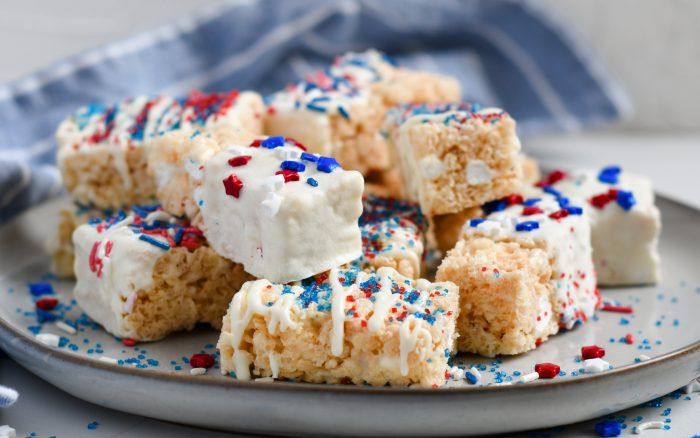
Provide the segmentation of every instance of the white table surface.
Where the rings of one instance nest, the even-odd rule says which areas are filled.
[[[524,142],[528,152],[537,157],[546,167],[597,166],[610,163],[620,164],[627,170],[649,175],[654,181],[659,192],[700,208],[700,173],[696,170],[700,162],[700,134],[674,135],[608,133],[534,139]],[[17,429],[18,437],[32,436],[41,437],[164,437],[220,437],[233,435],[187,427],[114,411],[85,402],[64,393],[25,371],[7,357],[0,357],[0,383],[15,387],[21,394],[19,401],[11,408],[0,411],[0,425],[8,424]],[[638,416],[644,417],[641,422],[670,419],[671,430],[647,430],[643,436],[690,437],[700,434],[700,392],[675,399],[666,397],[661,407],[637,407],[620,413],[630,425],[639,424],[632,420]],[[545,431],[535,436],[551,436],[564,437],[595,436],[594,427],[597,420]],[[87,425],[96,421],[100,425],[94,430],[88,429]],[[670,415],[662,416],[664,410],[671,408]],[[622,435],[632,434],[629,426]],[[533,436],[529,433],[515,436]]]

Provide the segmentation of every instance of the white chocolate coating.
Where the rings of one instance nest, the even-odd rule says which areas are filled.
[[[660,210],[654,205],[654,196],[651,181],[644,177],[622,171],[619,175],[617,184],[602,183],[598,178],[599,172],[592,170],[576,170],[568,173],[564,179],[553,184],[554,188],[566,195],[579,197],[588,201],[588,211],[591,224],[593,255],[599,283],[605,285],[646,284],[658,282],[660,277],[659,268],[658,240],[661,228]],[[606,193],[611,189],[622,190],[631,192],[636,202],[628,211],[615,201],[609,202],[601,208],[595,206],[590,202],[593,197]]]
[[[300,280],[352,261],[361,255],[361,236],[357,221],[362,211],[362,196],[364,181],[360,173],[337,168],[329,173],[321,171],[314,162],[301,159],[302,149],[290,143],[277,148],[233,146],[216,154],[204,164],[201,187],[195,191],[195,201],[200,207],[203,230],[212,248],[221,255],[244,266],[246,271],[257,277],[283,283]],[[306,168],[298,173],[299,180],[284,183],[284,176],[276,175],[285,160],[302,164]],[[237,197],[227,194],[223,182],[233,174],[243,185]],[[247,164],[236,167],[230,165],[228,160],[240,156],[251,156]],[[317,186],[309,185],[309,177],[316,181]]]
[[[120,337],[130,337],[134,335],[132,328],[125,323],[125,319],[131,312],[138,293],[149,290],[153,286],[152,274],[156,261],[167,251],[138,238],[140,234],[134,232],[132,225],[136,216],[132,214],[106,228],[103,221],[99,225],[83,224],[76,229],[73,235],[73,240],[75,247],[75,260],[74,267],[76,278],[74,296],[81,308],[94,320],[103,325],[108,332]],[[148,215],[145,221],[150,222],[157,220],[174,223],[175,219],[160,210]],[[152,238],[167,244],[166,239],[154,234]]]

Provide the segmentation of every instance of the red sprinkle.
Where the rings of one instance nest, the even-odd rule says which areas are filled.
[[[550,218],[557,220],[567,217],[569,214],[567,210],[562,209],[554,212],[549,215]]]
[[[246,165],[252,158],[252,156],[248,155],[244,155],[240,156],[234,157],[228,160],[229,165],[233,167],[237,167]]]
[[[606,304],[604,304],[600,309],[600,310],[613,312],[630,314],[633,313],[633,308],[629,306],[618,306]]]
[[[193,354],[189,360],[190,366],[193,368],[209,368],[213,366],[215,362],[214,356],[207,354]]]
[[[548,185],[552,185],[562,180],[568,176],[564,171],[558,170],[554,170],[548,175],[546,179],[540,181],[535,185],[540,188]]]
[[[523,209],[522,213],[524,216],[528,216],[543,213],[543,210],[535,206],[524,206]]]
[[[136,341],[132,339],[128,338],[123,338],[122,340],[122,344],[125,346],[129,347],[133,347],[136,345]]]
[[[521,204],[524,200],[523,196],[519,194],[512,194],[508,196],[505,199],[509,206],[510,205]]]
[[[243,187],[243,183],[235,174],[231,174],[223,180],[223,186],[224,184],[226,194],[233,197],[238,198]]]
[[[299,174],[296,172],[291,170],[283,169],[276,172],[275,175],[283,175],[286,184],[288,182],[299,181],[300,179]]]
[[[35,302],[37,308],[42,310],[49,311],[54,309],[58,304],[58,300],[54,298],[42,298]]]
[[[585,346],[581,348],[581,355],[584,360],[595,358],[601,358],[605,356],[605,349],[596,345],[590,346]]]
[[[249,146],[252,147],[259,147],[262,143],[262,139],[254,139]]]
[[[308,150],[307,147],[300,142],[295,139],[288,137],[286,137],[286,141],[293,144],[303,150],[306,151]]]
[[[625,337],[625,342],[630,345],[634,343],[634,339],[633,335],[628,333]]]
[[[541,363],[535,365],[535,370],[538,374],[540,378],[544,378],[551,379],[556,377],[560,372],[560,366],[550,363]]]

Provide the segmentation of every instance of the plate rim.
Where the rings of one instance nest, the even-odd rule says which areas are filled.
[[[374,396],[428,395],[440,397],[499,391],[503,392],[524,391],[532,387],[571,388],[579,384],[613,378],[623,374],[629,374],[694,354],[700,354],[700,338],[687,345],[644,361],[627,364],[604,372],[571,378],[532,382],[526,385],[508,385],[470,386],[429,388],[425,387],[395,387],[389,386],[375,387],[364,385],[344,385],[317,383],[296,382],[292,384],[280,382],[262,382],[253,380],[245,381],[231,378],[221,380],[209,379],[182,373],[149,369],[143,370],[107,363],[96,359],[88,358],[59,349],[46,346],[14,326],[0,314],[0,340],[9,350],[19,343],[27,355],[35,359],[50,355],[79,368],[84,367],[131,377],[193,385],[211,386],[231,389],[238,388],[249,390],[274,391],[291,391],[299,393],[335,393]],[[40,207],[46,207],[51,203],[58,203],[65,197],[58,197],[39,203],[1,226],[0,232],[22,221],[23,217]],[[685,203],[663,195],[655,194],[657,198],[698,215],[700,210]],[[154,345],[149,342],[142,345]]]

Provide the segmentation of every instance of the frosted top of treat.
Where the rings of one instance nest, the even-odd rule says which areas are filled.
[[[75,288],[75,294],[82,308],[94,319],[106,327],[110,333],[120,336],[130,336],[123,323],[124,315],[131,313],[139,291],[151,289],[153,282],[153,270],[157,260],[173,247],[180,246],[193,250],[204,243],[201,231],[190,227],[186,223],[175,218],[155,206],[135,206],[128,215],[123,212],[104,220],[95,219],[78,227],[73,234],[73,240],[76,252],[75,271],[77,280]]]
[[[416,339],[419,333],[432,343],[432,338],[427,328],[441,319],[452,318],[453,311],[441,306],[445,296],[457,294],[457,287],[451,283],[431,283],[425,279],[413,280],[403,277],[392,268],[381,268],[375,272],[369,273],[356,267],[344,269],[334,268],[327,272],[291,285],[274,284],[264,279],[246,283],[234,297],[230,306],[231,330],[230,342],[235,351],[236,376],[240,379],[249,379],[249,357],[238,350],[245,330],[253,316],[271,315],[271,332],[280,331],[296,327],[301,313],[312,312],[330,313],[332,318],[331,353],[335,356],[343,355],[345,321],[352,320],[357,321],[370,332],[378,332],[390,325],[400,325],[400,367],[403,375],[408,375],[408,354],[416,348]]]
[[[559,325],[569,328],[580,322],[584,322],[592,316],[599,302],[599,294],[597,289],[590,242],[590,226],[583,207],[578,206],[579,200],[572,200],[553,190],[549,192],[537,198],[523,199],[522,195],[516,194],[482,205],[486,218],[471,219],[464,224],[463,233],[470,235],[481,235],[499,239],[520,239],[528,241],[544,241],[553,253],[553,272],[558,305]]]
[[[308,153],[303,145],[289,138],[278,136],[255,140],[249,145],[232,145],[211,157],[200,167],[192,168],[190,175],[201,183],[192,196],[200,208],[203,223],[202,228],[212,248],[224,257],[243,265],[248,272],[258,277],[280,282],[295,281],[354,260],[361,255],[361,239],[357,221],[361,213],[361,196],[365,181],[357,171],[345,171],[334,158]]]
[[[369,50],[361,53],[350,52],[336,59],[328,69],[318,71],[309,75],[303,80],[288,85],[285,89],[267,97],[268,112],[273,114],[278,111],[308,110],[320,114],[338,114],[347,119],[351,117],[353,103],[364,102],[368,99],[368,85],[382,79],[385,75],[393,70],[394,62],[387,55],[374,50]]]
[[[175,98],[167,96],[140,96],[126,99],[119,103],[111,105],[95,103],[81,108],[58,127],[57,138],[60,146],[75,151],[100,145],[118,145],[124,148],[137,147],[150,140],[171,131],[184,128],[207,128],[219,123],[227,123],[229,118],[233,116],[240,97],[245,100],[251,98],[250,93],[234,91],[208,94],[195,91],[185,98]]]
[[[116,231],[112,229],[118,229],[126,236],[131,236],[136,239],[166,251],[178,246],[182,246],[191,250],[197,248],[205,242],[202,231],[190,225],[188,221],[179,219],[167,213],[158,205],[133,205],[128,214],[121,210],[114,215],[105,219],[91,219],[86,223],[97,231],[97,237],[101,238]]]
[[[654,197],[651,182],[646,178],[626,172],[619,166],[612,165],[604,167],[599,170],[585,169],[568,172],[557,170],[553,171],[537,185],[545,190],[553,189],[585,199],[594,211],[604,210],[628,212],[653,205]]]
[[[390,109],[386,117],[382,130],[383,135],[388,136],[394,130],[400,126],[406,124],[409,120],[413,123],[439,123],[447,126],[463,124],[471,120],[481,120],[488,123],[495,124],[508,115],[506,112],[498,108],[482,108],[479,104],[466,102],[459,103],[440,103],[418,104],[403,104]]]
[[[398,260],[409,260],[416,275],[420,273],[420,263],[423,256],[425,231],[427,226],[424,218],[417,204],[391,198],[385,198],[371,195],[363,198],[363,213],[359,220],[362,235],[363,253],[361,257],[353,263],[362,268],[373,266],[376,260],[384,258]]]

